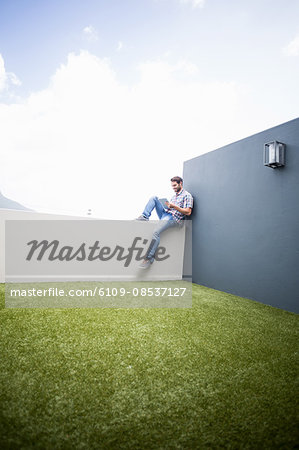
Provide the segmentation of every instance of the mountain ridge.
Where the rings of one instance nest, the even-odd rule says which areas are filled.
[[[33,211],[32,209],[28,208],[21,204],[15,201],[4,196],[0,190],[0,209],[10,209],[28,211]]]

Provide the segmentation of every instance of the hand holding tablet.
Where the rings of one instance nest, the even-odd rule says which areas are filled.
[[[169,207],[169,203],[167,199],[166,198],[163,198],[159,199],[159,200],[162,205],[164,209],[168,209]]]

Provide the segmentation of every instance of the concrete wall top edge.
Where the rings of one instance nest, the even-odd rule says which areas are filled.
[[[291,120],[267,129],[253,134],[241,139],[217,148],[213,150],[203,153],[197,156],[184,161],[184,164],[191,162],[206,155],[216,152],[218,152],[222,151],[227,148],[234,146],[243,142],[244,141],[248,141],[248,139],[254,139],[260,135],[267,133],[275,133],[275,130],[285,126],[288,125],[292,125],[297,122],[298,122],[298,129],[299,127],[299,117],[296,118]]]

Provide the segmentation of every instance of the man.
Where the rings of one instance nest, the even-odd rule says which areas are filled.
[[[161,221],[153,233],[152,241],[146,256],[140,265],[140,268],[146,269],[153,263],[156,250],[158,248],[160,241],[160,234],[169,228],[181,225],[186,216],[191,216],[193,205],[193,198],[190,193],[183,189],[183,178],[176,176],[171,179],[171,186],[175,193],[175,195],[171,198],[170,202],[166,202],[167,208],[164,208],[158,197],[151,197],[148,202],[141,216],[138,217],[137,220],[148,221],[153,210],[156,209],[157,215]]]

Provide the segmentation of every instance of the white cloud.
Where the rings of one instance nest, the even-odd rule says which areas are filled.
[[[297,35],[294,39],[290,41],[288,45],[284,48],[284,53],[288,56],[298,56],[299,54],[299,35]]]
[[[176,4],[177,3],[188,5],[192,7],[192,9],[201,8],[202,8],[205,6],[206,0],[175,0]],[[158,2],[164,1],[162,0],[154,0]]]
[[[139,215],[149,195],[170,196],[170,179],[173,175],[182,175],[183,161],[223,145],[243,136],[237,133],[239,87],[233,83],[211,82],[202,82],[195,78],[196,66],[182,61],[173,66],[163,61],[148,61],[139,66],[140,80],[132,87],[119,82],[109,60],[97,57],[83,50],[80,54],[70,54],[66,62],[56,71],[47,89],[33,93],[20,104],[0,104],[0,147],[2,152],[0,174],[3,194],[38,210],[47,209],[85,214],[89,207],[97,217],[129,219]]]
[[[122,41],[118,41],[117,47],[117,51],[121,51],[123,49],[124,45]]]
[[[194,64],[187,61],[181,60],[174,66],[175,70],[181,71],[187,75],[194,75],[198,74],[199,71],[197,66]]]
[[[22,83],[20,81],[14,73],[6,71],[4,61],[2,56],[0,53],[0,93],[6,90],[12,85],[18,86]]]
[[[89,41],[94,42],[99,40],[97,39],[99,39],[97,30],[91,25],[87,26],[86,26],[83,30],[84,37]]]
[[[205,0],[180,0],[180,3],[185,4],[189,4],[193,7],[191,8],[200,8],[204,7],[205,3]]]

